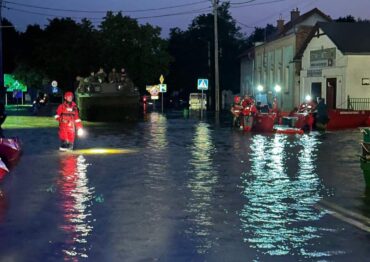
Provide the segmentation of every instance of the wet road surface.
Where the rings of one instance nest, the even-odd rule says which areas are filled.
[[[0,261],[351,261],[366,261],[370,256],[370,193],[366,192],[359,161],[361,135],[359,130],[353,130],[292,136],[269,134],[247,134],[230,128],[230,118],[215,121],[214,115],[207,115],[203,121],[193,116],[184,118],[181,111],[164,114],[152,113],[136,123],[94,125],[86,127],[88,136],[79,140],[73,153],[58,152],[57,128],[45,127],[6,130],[6,135],[19,136],[23,143],[24,152],[19,163],[0,185]],[[117,149],[113,151],[96,150],[100,148]]]

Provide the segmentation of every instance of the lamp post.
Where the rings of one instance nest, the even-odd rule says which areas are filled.
[[[217,20],[218,4],[218,0],[213,0],[213,4],[214,24],[214,48],[215,76],[215,111],[219,113],[220,108],[219,103],[219,64],[218,43],[218,24]]]

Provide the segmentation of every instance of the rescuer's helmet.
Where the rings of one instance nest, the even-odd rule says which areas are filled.
[[[239,104],[241,100],[240,96],[234,96],[234,102],[235,104]]]
[[[69,91],[64,94],[64,98],[66,101],[69,97],[73,99],[73,97],[74,97],[72,92]]]

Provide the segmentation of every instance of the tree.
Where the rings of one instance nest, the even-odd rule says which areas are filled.
[[[41,64],[47,75],[56,80],[67,89],[72,89],[77,75],[83,73],[87,73],[93,66],[98,64],[99,58],[99,44],[92,28],[91,23],[84,19],[81,24],[77,24],[74,20],[69,18],[65,19],[54,19],[49,22],[49,25],[45,28],[40,45],[41,49],[42,62]]]
[[[356,22],[356,20],[352,15],[348,15],[345,17],[340,17],[334,21],[338,22],[352,22],[350,23]]]
[[[19,47],[19,35],[18,33],[11,22],[4,18],[2,20],[2,26],[3,26],[2,30],[3,38],[2,37],[3,43],[3,61],[4,71],[5,73],[9,73],[13,71],[16,67],[16,63],[15,58],[17,50]]]
[[[37,88],[42,88],[41,80],[46,78],[57,80],[61,87],[66,90],[75,88],[73,86],[76,76],[80,74],[88,74],[90,67],[99,65],[98,56],[93,53],[99,53],[98,39],[90,21],[83,19],[81,23],[77,23],[73,20],[68,18],[66,19],[52,19],[43,31],[38,25],[28,26],[26,32],[22,33],[20,37],[21,47],[17,59],[18,67],[15,73],[28,84]]]
[[[45,83],[45,80],[48,79],[46,75],[40,70],[29,66],[24,64],[20,64],[14,71],[13,73],[15,77],[15,78],[20,80],[28,87],[38,90],[42,89]]]
[[[141,92],[145,92],[145,86],[148,84],[158,84],[160,74],[168,74],[168,65],[170,58],[166,50],[167,46],[167,42],[160,38],[161,29],[158,27],[154,27],[148,24],[143,25],[139,25],[137,21],[127,16],[123,16],[122,13],[114,14],[109,11],[100,26],[100,41],[102,44],[101,56],[102,66],[109,68],[114,68],[118,69],[122,67],[128,70],[129,76],[133,81],[140,88]]]
[[[335,20],[337,22],[345,22],[349,23],[362,22],[366,22],[366,23],[370,22],[370,20],[367,19],[357,18],[357,21],[352,15],[348,15],[345,17],[340,17]]]
[[[263,42],[267,41],[277,32],[277,28],[270,24],[267,24],[266,27],[262,28],[256,27],[252,34],[248,37],[247,42],[248,42],[247,47],[248,48],[252,47],[256,42]]]
[[[184,90],[184,96],[188,96],[189,93],[196,90],[196,79],[202,77],[210,78],[212,84],[214,78],[214,35],[213,14],[203,14],[196,17],[185,32],[177,28],[171,29],[168,50],[173,59],[170,65],[170,69],[169,84],[178,90]],[[224,3],[218,8],[219,47],[220,83],[220,89],[230,89],[235,92],[239,92],[239,83],[240,79],[239,74],[240,70],[238,56],[245,44],[245,40],[240,32],[240,28],[236,26],[236,22],[229,13],[229,3]],[[213,91],[214,91],[213,84],[210,85]]]

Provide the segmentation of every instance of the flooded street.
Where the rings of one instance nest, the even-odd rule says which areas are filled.
[[[217,122],[214,115],[207,115],[202,122],[196,116],[184,117],[182,111],[165,114],[151,113],[136,123],[86,125],[87,137],[78,140],[75,152],[58,152],[57,129],[49,127],[5,129],[6,136],[19,136],[23,144],[23,154],[18,164],[0,185],[0,261],[351,261],[366,261],[370,255],[370,193],[365,191],[365,185],[359,161],[361,133],[355,130],[299,135],[251,134],[232,129],[229,117],[223,117]],[[356,224],[359,220],[368,227]]]

